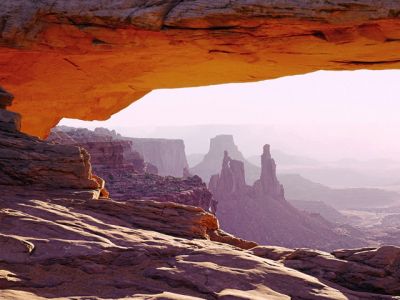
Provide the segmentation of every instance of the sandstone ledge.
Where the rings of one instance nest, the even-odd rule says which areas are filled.
[[[42,299],[52,297],[63,299],[85,296],[95,299],[116,298],[153,299],[229,299],[240,296],[244,299],[287,299],[291,297],[295,299],[393,299],[395,297],[352,291],[338,285],[323,282],[314,277],[286,267],[282,263],[259,257],[239,248],[207,239],[207,230],[216,231],[218,226],[214,217],[197,208],[175,204],[150,201],[129,202],[123,203],[110,200],[84,200],[40,197],[35,199],[1,195],[0,223],[2,230],[0,237],[0,297],[7,299]]]

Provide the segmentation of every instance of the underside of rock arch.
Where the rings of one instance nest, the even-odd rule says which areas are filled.
[[[11,109],[23,115],[22,131],[42,137],[63,117],[76,118],[87,120],[101,120],[106,119],[152,90],[162,88],[174,88],[234,82],[250,82],[321,70],[400,69],[400,3],[396,1],[349,0],[317,1],[262,1],[258,0],[214,1],[201,0],[195,1],[60,1],[3,0],[0,5],[0,84],[17,96]]]

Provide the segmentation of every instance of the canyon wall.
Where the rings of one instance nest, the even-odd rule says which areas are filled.
[[[162,202],[173,202],[200,207],[209,212],[215,212],[217,204],[200,177],[187,174],[182,178],[183,168],[186,162],[183,142],[179,140],[149,139],[134,139],[124,137],[114,131],[103,128],[97,128],[93,131],[88,129],[61,126],[53,129],[47,140],[62,145],[74,145],[86,149],[90,155],[90,160],[94,173],[104,179],[107,192],[112,199],[120,201],[129,200],[156,200]],[[162,171],[167,174],[176,173],[180,178],[157,175],[158,168],[143,159],[141,152],[154,160],[159,166],[163,167]],[[140,153],[133,149],[139,149]]]
[[[270,154],[269,145],[265,145],[261,156],[262,166],[261,177],[252,186],[245,184],[245,170],[243,162],[229,157],[228,152],[225,151],[220,174],[214,175],[210,178],[209,188],[217,202],[217,210],[216,214],[220,222],[221,228],[232,234],[248,240],[252,240],[260,244],[269,245],[276,245],[288,247],[303,247],[330,250],[338,248],[365,246],[366,242],[362,239],[362,235],[358,236],[351,236],[350,232],[345,228],[332,224],[318,215],[305,213],[298,210],[285,200],[283,187],[277,179],[275,163]]]
[[[41,1],[19,0],[2,0],[0,7],[0,83],[17,96],[12,109],[23,115],[22,131],[43,137],[64,117],[91,120],[104,120],[154,89],[198,86],[234,82],[250,82],[321,70],[396,69],[400,67],[400,2],[393,0],[378,1],[366,0],[299,1],[290,0],[260,1],[256,0],[214,1],[205,0],[187,1],[155,1],[150,4],[146,1],[83,1],[45,0]]]
[[[12,194],[15,190],[20,195],[25,193],[32,194],[39,193],[42,191],[48,194],[55,193],[73,194],[77,197],[82,196],[88,198],[98,198],[102,189],[104,188],[104,181],[96,176],[93,176],[89,158],[89,155],[85,149],[73,146],[62,146],[43,141],[20,132],[21,115],[4,109],[12,103],[13,96],[0,88],[0,189],[3,194]]]
[[[18,299],[79,298],[83,295],[90,298],[181,299],[217,299],[222,298],[267,299],[396,299],[398,293],[400,249],[396,247],[369,248],[336,251],[329,253],[307,249],[289,249],[280,247],[264,246],[231,235],[220,229],[217,218],[201,208],[169,202],[162,203],[155,200],[115,201],[98,197],[104,184],[102,180],[92,175],[89,154],[82,148],[75,146],[76,141],[64,132],[56,132],[53,142],[43,141],[20,132],[20,115],[6,110],[14,97],[0,88],[0,267],[0,299]],[[132,149],[112,140],[104,142],[104,129],[97,130],[99,150],[88,139],[88,130],[77,130],[78,135],[91,145],[95,160],[106,157],[105,166],[121,168],[128,166],[124,152]],[[215,185],[234,194],[251,188],[245,184],[243,162],[232,160],[225,152],[221,176],[213,176]],[[262,179],[257,184],[259,191],[273,196],[284,197],[274,173],[274,162],[264,146]],[[240,212],[244,218],[248,217],[248,210],[241,208]],[[184,178],[198,184],[200,177]],[[115,152],[103,143],[117,146]],[[64,139],[66,144],[54,144]],[[154,185],[165,188],[161,183]],[[277,202],[285,202],[281,197]],[[145,176],[150,174],[134,173]]]
[[[218,135],[210,140],[210,145],[208,153],[204,157],[201,162],[196,165],[190,169],[190,173],[200,176],[205,182],[209,181],[212,175],[218,173],[220,170],[220,166],[224,156],[224,151],[227,151],[232,158],[244,162],[244,167],[245,171],[246,181],[249,184],[253,184],[259,177],[261,172],[260,168],[252,164],[245,159],[243,155],[235,144],[234,139],[232,135]]]
[[[185,146],[183,140],[148,138],[126,138],[132,142],[133,148],[141,154],[145,160],[157,167],[159,175],[181,177],[183,176],[184,169],[188,169],[188,165],[185,152]]]

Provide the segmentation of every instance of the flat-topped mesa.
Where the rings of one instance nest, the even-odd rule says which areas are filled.
[[[278,181],[276,173],[276,164],[274,160],[271,156],[270,149],[270,145],[266,144],[263,148],[263,153],[261,157],[261,175],[260,180],[255,183],[255,186],[259,193],[270,196],[274,199],[284,199],[284,189],[282,184]]]
[[[56,145],[43,141],[20,132],[20,128],[21,118],[19,114],[2,109],[0,111],[0,190],[5,193],[32,194],[34,190],[41,191],[45,191],[49,193],[64,193],[66,197],[70,192],[77,197],[92,198],[98,198],[104,186],[104,181],[96,176],[92,175],[89,155],[85,149],[77,147]],[[0,88],[0,97],[3,108],[11,104],[13,96]]]

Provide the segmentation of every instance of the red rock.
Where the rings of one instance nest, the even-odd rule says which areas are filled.
[[[0,217],[1,234],[0,239],[0,266],[0,299],[78,298],[83,297],[103,299],[120,299],[124,298],[145,299],[214,299],[221,298],[234,299],[240,297],[244,299],[341,299],[395,299],[389,296],[353,291],[341,286],[286,267],[282,263],[259,257],[238,247],[245,245],[247,249],[251,244],[239,240],[220,231],[216,218],[202,209],[173,203],[161,203],[153,201],[139,201],[117,202],[110,200],[79,200],[75,199],[36,197],[6,196],[0,195],[1,206]],[[212,240],[217,235],[217,241]]]
[[[185,178],[165,177],[154,174],[158,169],[151,164],[145,163],[141,155],[132,148],[136,145],[150,156],[161,158],[163,162],[174,153],[178,153],[177,158],[182,156],[183,143],[173,140],[139,139],[134,142],[130,139],[123,137],[115,132],[102,128],[97,128],[93,131],[86,129],[64,128],[54,129],[47,140],[62,144],[70,144],[85,148],[90,153],[93,172],[98,175],[106,181],[106,189],[101,193],[116,200],[149,199],[165,202],[172,202],[201,207],[207,211],[215,212],[216,206],[212,195],[199,177],[195,176],[189,176]],[[172,158],[169,163],[174,162]]]
[[[89,156],[84,149],[72,146],[64,146],[52,144],[27,135],[18,131],[20,122],[20,115],[1,109],[0,111],[0,190],[7,192],[18,186],[22,191],[25,187],[29,190],[39,189],[51,191],[51,190],[70,189],[83,192],[87,191],[93,197],[98,197],[100,188],[99,183],[92,177],[91,168],[89,161]]]
[[[379,248],[366,248],[346,250],[345,249],[335,251],[331,254],[325,252],[308,249],[297,249],[295,250],[260,246],[249,250],[257,256],[271,259],[282,262],[285,266],[296,269],[326,281],[327,280],[345,287],[355,290],[395,295],[400,295],[400,269],[399,265],[400,259],[400,247],[386,246]]]
[[[212,177],[209,184],[209,188],[212,193],[217,204],[216,214],[220,222],[222,229],[243,239],[254,241],[259,244],[289,247],[306,247],[330,250],[341,248],[365,246],[366,242],[359,237],[353,237],[339,231],[335,225],[318,216],[299,211],[285,200],[283,188],[276,177],[275,163],[269,154],[269,146],[265,145],[262,157],[262,165],[261,178],[251,186],[245,184],[245,177],[244,162],[232,159],[225,153],[220,174]]]
[[[149,6],[147,1],[109,1],[89,0],[85,1],[45,0],[33,2],[29,0],[2,0],[2,8],[0,12],[0,59],[2,84],[15,93],[19,101],[14,104],[13,110],[24,116],[23,130],[31,134],[45,136],[64,117],[91,120],[104,120],[154,89],[177,88],[236,82],[257,81],[321,70],[395,69],[400,67],[399,57],[395,54],[400,52],[399,2],[395,0],[376,1],[368,0],[351,1],[347,0],[317,1],[278,0],[270,1],[249,0],[221,1],[200,0],[192,1],[153,1]]]

